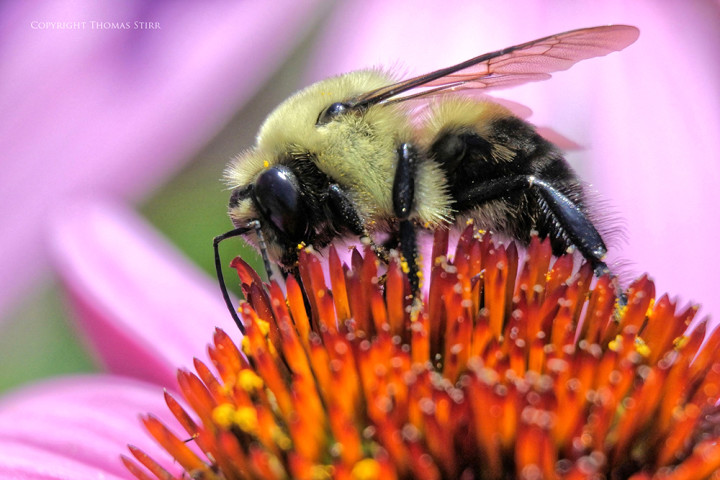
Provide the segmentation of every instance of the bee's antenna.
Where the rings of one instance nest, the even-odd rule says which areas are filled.
[[[216,273],[223,297],[232,317],[242,334],[245,334],[246,330],[239,317],[230,297],[223,277],[221,264],[218,247],[220,242],[228,238],[239,236],[246,233],[256,226],[251,224],[260,222],[252,222],[246,226],[237,228],[215,237],[213,241],[215,260]]]
[[[219,243],[225,239],[242,235],[254,229],[258,238],[258,244],[266,272],[267,277],[270,278],[272,273],[272,269],[267,250],[267,246],[261,228],[261,224],[258,220],[254,220],[247,223],[245,226],[237,228],[215,237],[213,241],[215,260],[216,273],[223,297],[233,319],[242,333],[245,334],[245,328],[240,319],[230,297],[224,280],[219,252]]]

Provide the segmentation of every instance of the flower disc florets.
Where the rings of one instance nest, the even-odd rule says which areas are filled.
[[[706,323],[701,321],[691,333],[686,330],[697,308],[679,310],[665,295],[656,301],[653,283],[644,276],[628,287],[626,305],[618,305],[610,276],[594,279],[589,264],[576,267],[572,255],[553,259],[549,244],[534,237],[521,263],[515,245],[495,246],[490,235],[478,236],[469,227],[462,235],[453,254],[447,254],[448,232],[436,231],[428,289],[420,303],[410,295],[408,279],[395,259],[385,267],[368,248],[362,256],[355,250],[347,267],[330,248],[326,279],[319,255],[301,252],[298,281],[289,276],[285,292],[275,283],[266,286],[244,262],[235,260],[247,300],[239,309],[248,329],[239,349],[224,332],[217,330],[209,354],[216,373],[197,360],[195,373],[179,371],[180,390],[189,408],[183,407],[167,393],[167,403],[187,433],[176,435],[151,416],[144,419],[147,428],[191,478],[485,479],[524,478],[707,478],[718,473],[720,454],[717,402],[720,395],[720,364],[714,357],[720,343],[717,329],[705,339]],[[137,478],[183,478],[183,473],[173,474],[136,449],[130,448],[136,460],[123,459]]]

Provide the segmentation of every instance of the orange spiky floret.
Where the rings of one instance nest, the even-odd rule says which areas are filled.
[[[352,254],[350,268],[330,248],[327,282],[318,255],[300,251],[299,280],[289,277],[285,294],[277,284],[264,285],[242,260],[235,261],[247,300],[239,309],[248,330],[240,351],[224,332],[217,330],[209,355],[218,377],[200,361],[195,361],[196,375],[182,370],[178,375],[182,395],[192,411],[188,413],[170,394],[165,396],[170,409],[198,449],[190,448],[151,417],[145,420],[148,430],[191,476],[202,478],[345,478],[350,479],[437,478],[705,478],[719,473],[720,457],[717,401],[720,396],[720,363],[712,356],[720,344],[718,329],[706,335],[705,320],[689,333],[686,328],[698,309],[693,306],[680,310],[666,295],[655,301],[654,284],[645,275],[628,287],[626,306],[618,306],[610,277],[594,280],[589,265],[575,266],[571,255],[553,260],[549,243],[533,237],[522,263],[516,245],[496,246],[489,234],[478,236],[469,227],[460,237],[453,255],[447,253],[447,232],[436,231],[429,287],[419,310],[414,309],[408,280],[396,258],[383,266],[369,248]],[[122,458],[137,478],[175,478],[137,449],[130,449],[137,462]]]

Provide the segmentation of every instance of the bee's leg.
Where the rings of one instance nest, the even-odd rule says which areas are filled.
[[[387,254],[383,247],[376,245],[366,229],[362,220],[354,207],[352,202],[345,192],[338,184],[330,184],[328,191],[328,203],[333,214],[335,223],[347,227],[353,234],[358,236],[364,242],[368,242],[373,250],[383,261],[388,262]]]
[[[355,209],[350,199],[342,188],[337,184],[331,184],[328,189],[328,203],[337,223],[344,225],[354,234],[360,236],[365,235],[365,230],[364,225],[359,215]]]
[[[394,214],[399,219],[399,234],[400,246],[406,272],[408,276],[413,295],[418,298],[420,284],[417,243],[415,228],[410,218],[414,202],[415,180],[417,165],[417,152],[410,144],[404,143],[398,149],[398,158],[393,185],[392,197]]]
[[[268,279],[272,279],[273,274],[273,270],[269,258],[267,251],[267,245],[265,241],[264,236],[262,233],[261,225],[259,221],[252,221],[251,224],[255,230],[258,241],[258,246],[263,262],[266,273]]]
[[[475,186],[459,194],[457,200],[458,208],[462,209],[476,205],[486,201],[498,199],[510,193],[525,190],[531,190],[537,191],[548,207],[549,211],[572,243],[578,250],[591,264],[598,276],[609,272],[608,267],[604,261],[607,249],[600,235],[592,223],[581,209],[571,200],[548,182],[532,175],[520,175],[508,177],[492,179]]]

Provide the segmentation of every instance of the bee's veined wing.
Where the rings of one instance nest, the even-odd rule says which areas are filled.
[[[353,103],[353,107],[364,107],[383,102],[394,102],[442,93],[447,90],[501,88],[549,78],[552,72],[565,70],[581,60],[604,55],[621,50],[635,42],[639,35],[639,31],[636,27],[624,25],[609,25],[580,29],[549,36],[476,57],[456,65],[406,80],[362,94]]]

